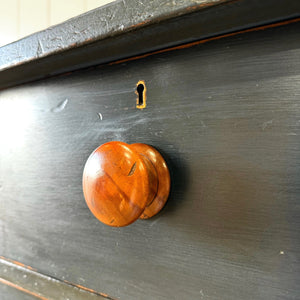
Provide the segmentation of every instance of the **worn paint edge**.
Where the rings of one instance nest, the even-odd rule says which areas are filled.
[[[115,300],[115,299],[104,293],[99,292],[81,285],[70,282],[66,280],[62,280],[39,272],[35,269],[29,266],[14,260],[1,256],[0,257],[0,283],[4,284],[17,289],[31,295],[44,300],[53,299],[53,297],[49,297],[45,292],[45,288],[41,290],[38,290],[38,285],[35,287],[29,283],[36,282],[40,282],[46,286],[54,289],[63,291],[65,293],[74,293],[74,289],[78,290],[78,294],[84,292],[86,297],[93,295],[102,299]]]
[[[169,6],[168,12],[162,11],[158,0],[156,6],[150,1],[143,4],[137,0],[127,2],[123,1],[114,1],[98,8],[87,12],[41,31],[30,35],[14,42],[0,47],[0,71],[44,58],[53,55],[59,54],[68,50],[80,47],[142,28],[149,25],[164,21],[187,14],[225,3],[225,4],[241,0],[202,0],[201,3],[196,4],[191,0],[175,2]],[[88,29],[82,28],[83,18],[104,22],[107,26],[99,26],[99,22],[93,22],[89,25]],[[10,56],[4,55],[8,50],[11,54]],[[136,16],[135,20],[131,17],[134,12]],[[66,34],[70,31],[74,33],[70,35]],[[26,47],[28,42],[32,47]],[[151,15],[148,13],[151,9]],[[25,55],[26,51],[30,53]]]
[[[159,54],[188,48],[209,42],[217,40],[242,34],[247,33],[264,30],[277,27],[299,22],[300,18],[294,18],[294,19],[278,22],[251,28],[238,31],[220,35],[204,39],[202,39],[192,42],[180,45],[151,52],[136,56],[118,60],[108,63],[108,65],[114,65],[124,63],[131,61],[142,59],[151,56]]]
[[[168,11],[168,18],[157,20],[149,24],[136,28],[130,33],[124,30],[109,37],[90,43],[90,38],[88,38],[89,42],[78,47],[73,47],[67,51],[63,51],[60,55],[50,55],[46,58],[42,59],[35,59],[31,62],[22,64],[6,69],[0,71],[0,91],[7,88],[43,79],[61,75],[68,72],[72,72],[106,64],[115,61],[171,47],[176,46],[211,37],[249,28],[291,19],[299,17],[299,5],[297,0],[279,0],[274,2],[274,0],[259,1],[243,0],[228,0],[212,6],[203,7],[189,13],[184,13],[178,20],[178,15]],[[67,22],[73,31],[75,26],[84,21],[87,15],[77,17]],[[175,19],[179,22],[182,29],[180,35],[174,34],[173,36],[172,30]],[[137,38],[141,45],[146,37],[148,44],[144,46],[132,47],[132,42]],[[190,24],[198,24],[196,34],[190,35]],[[252,12],[257,10],[262,11],[266,10],[266,14],[260,14],[256,17]],[[158,38],[158,42],[151,42],[154,32]],[[215,19],[218,15],[222,17],[217,23]],[[167,31],[160,33],[160,26]],[[40,36],[51,38],[44,33]],[[32,37],[37,37],[39,33],[32,35]],[[195,9],[195,2],[193,2],[192,8]],[[58,45],[57,50],[63,50]],[[121,43],[122,47],[115,47]],[[82,53],[87,53],[90,55],[82,55]],[[7,53],[12,53],[7,48]],[[52,32],[48,28],[47,33]],[[34,61],[36,66],[31,65]],[[192,5],[185,5],[186,8]],[[195,19],[200,20],[195,23]],[[54,35],[55,40],[58,35]],[[80,45],[76,43],[72,46]],[[22,40],[15,43],[19,44]],[[0,52],[4,47],[0,48]],[[0,69],[2,65],[0,61]],[[27,74],[26,78],[23,74]],[[253,17],[247,17],[253,15]]]
[[[4,284],[11,287],[19,290],[23,292],[31,295],[37,298],[44,300],[48,300],[48,298],[46,298],[36,293],[22,287],[18,285],[13,283],[10,281],[4,279],[0,277],[0,283]]]
[[[3,257],[4,256],[0,256],[0,261],[1,259],[7,261],[11,263],[27,269],[33,271],[37,272],[37,269],[35,269],[30,266],[24,264],[18,261]]]

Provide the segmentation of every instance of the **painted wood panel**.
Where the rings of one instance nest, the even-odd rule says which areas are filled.
[[[242,34],[171,52],[162,53],[141,59],[93,68],[1,91],[1,111],[8,119],[2,126],[0,165],[0,252],[3,256],[20,261],[46,274],[105,293],[114,298],[126,299],[246,299],[298,299],[300,294],[299,275],[300,258],[299,221],[300,128],[299,23],[286,26]],[[94,218],[85,203],[82,192],[82,171],[87,158],[96,147],[111,140],[119,140],[130,143],[139,142],[150,144],[160,150],[169,165],[172,181],[172,192],[166,206],[158,216],[149,220],[140,220],[125,228],[108,227]],[[143,110],[136,109],[136,83],[142,78],[147,87],[147,107]]]

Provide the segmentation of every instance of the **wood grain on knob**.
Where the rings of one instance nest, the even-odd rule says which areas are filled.
[[[133,144],[129,145],[122,142],[109,142],[99,147],[91,154],[86,163],[83,174],[83,190],[86,202],[89,208],[96,218],[107,225],[119,227],[128,225],[139,218],[144,219],[150,218],[159,212],[163,207],[167,200],[170,189],[170,177],[167,165],[162,157],[157,150],[152,147],[145,144]]]

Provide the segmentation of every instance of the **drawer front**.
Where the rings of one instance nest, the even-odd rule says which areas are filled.
[[[300,93],[299,24],[234,36],[186,48],[72,73],[2,91],[0,95],[1,117],[0,181],[1,187],[0,254],[32,266],[42,273],[105,293],[114,298],[129,299],[296,299],[299,295],[299,245]],[[160,214],[149,220],[140,220],[125,228],[113,228],[100,223],[87,208],[82,193],[82,171],[89,154],[98,146],[113,139],[133,143],[140,142],[154,146],[162,153],[170,169],[172,181],[171,195],[166,206]],[[144,79],[147,89],[146,109],[136,109],[136,83]]]

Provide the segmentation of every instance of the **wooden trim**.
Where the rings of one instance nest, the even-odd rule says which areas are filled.
[[[39,299],[46,300],[48,300],[48,298],[43,297],[36,293],[22,287],[18,285],[4,279],[0,277],[0,283],[1,283],[14,288],[19,290],[23,292],[31,295]]]
[[[164,7],[165,2],[157,0],[153,1],[145,1],[115,2],[28,37],[0,48],[0,89],[92,66],[128,58],[213,37],[296,18],[300,17],[300,2],[296,0],[214,0],[198,1],[199,5],[194,5],[195,1],[178,1],[172,6]],[[86,20],[89,20],[88,27]]]
[[[80,285],[64,280],[57,279],[40,273],[35,269],[22,263],[0,256],[0,284],[4,284],[36,297],[43,300],[54,299],[60,299],[61,295],[63,295],[67,298],[78,300],[83,298],[86,299],[105,299],[114,300],[110,296]]]

